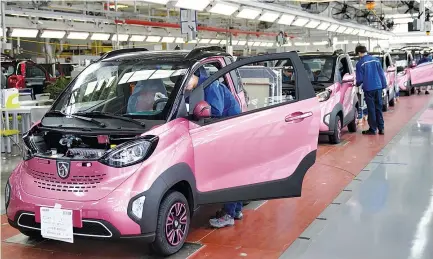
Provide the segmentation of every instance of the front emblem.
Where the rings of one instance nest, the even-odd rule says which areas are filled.
[[[57,165],[57,172],[59,177],[63,179],[66,179],[69,175],[70,167],[70,163],[68,162],[59,162],[58,160]]]

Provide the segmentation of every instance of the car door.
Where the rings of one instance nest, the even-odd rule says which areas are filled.
[[[42,93],[42,89],[45,84],[47,80],[47,72],[40,66],[35,63],[27,61],[26,64],[26,72],[25,76],[26,84],[28,88],[33,88],[36,95],[37,94]]]
[[[427,62],[429,63],[425,63],[418,65],[410,70],[412,87],[416,87],[433,85],[433,62]]]
[[[266,83],[258,84],[259,80],[247,80],[242,77],[243,87],[252,89],[249,91],[250,99],[256,98],[260,101],[264,98],[268,100],[263,106],[254,108],[254,104],[250,105],[249,109],[231,117],[212,119],[202,122],[190,121],[190,135],[194,152],[194,165],[199,204],[246,200],[266,199],[286,197],[297,197],[301,195],[302,184],[305,173],[315,162],[319,129],[320,115],[319,104],[306,72],[296,52],[287,52],[251,57],[235,62],[221,69],[202,84],[199,88],[210,87],[210,84],[240,68],[256,63],[279,60],[291,60],[295,69],[296,79],[293,83],[296,92],[294,96],[283,96],[281,91],[275,95],[271,96],[270,84]],[[195,89],[190,96],[190,107],[201,100]],[[275,69],[275,76],[281,80],[281,70]]]
[[[342,104],[343,108],[343,112],[344,118],[352,111],[354,103],[353,102],[354,94],[355,96],[354,82],[341,82],[341,99],[340,103]],[[348,55],[340,55],[338,62],[340,62],[344,68],[345,74],[354,74],[353,71],[352,64],[349,59]],[[344,75],[341,78],[343,79]]]

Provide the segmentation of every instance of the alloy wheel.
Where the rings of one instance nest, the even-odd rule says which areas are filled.
[[[188,213],[185,204],[177,202],[172,205],[169,211],[167,216],[165,230],[166,238],[169,244],[173,246],[177,246],[184,239],[187,228],[187,222]]]

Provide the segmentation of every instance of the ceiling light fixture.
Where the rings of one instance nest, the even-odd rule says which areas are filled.
[[[295,42],[294,45],[297,46],[308,46],[311,44],[308,42]]]
[[[320,21],[314,20],[310,20],[305,26],[305,27],[313,29],[317,27],[320,23]]]
[[[267,42],[267,47],[273,47],[274,45],[274,43],[273,42],[269,42],[268,44]]]
[[[296,17],[298,18],[292,23],[293,26],[297,26],[302,27],[306,25],[308,23],[309,19],[300,17]]]
[[[132,35],[129,40],[129,41],[140,42],[144,41],[146,37],[147,36],[139,35]]]
[[[348,27],[344,32],[346,34],[351,34],[353,32],[354,28],[352,28]]]
[[[273,22],[281,15],[279,13],[268,11],[264,11],[261,16],[258,17],[258,20],[272,23]]]
[[[24,29],[14,28],[11,33],[11,37],[19,37],[32,38],[36,38],[37,35],[39,31],[35,29]]]
[[[329,43],[326,41],[322,41],[318,42],[313,42],[312,44],[316,46],[321,46],[326,45]]]
[[[249,46],[253,46],[254,44],[254,42],[248,42],[247,45]]]
[[[348,40],[345,40],[340,42],[336,41],[335,40],[334,44],[339,44],[344,45],[348,44]]]
[[[338,33],[342,33],[348,28],[344,26],[340,26],[336,31]]]
[[[210,13],[214,13],[218,14],[231,16],[231,15],[239,9],[239,7],[238,5],[222,2],[214,2],[209,10]]]
[[[284,44],[281,46],[288,47],[292,46],[292,43],[290,42],[288,42]]]
[[[152,42],[157,43],[155,42],[160,42],[161,38],[160,36],[148,36],[146,40],[146,42]]]
[[[268,43],[266,42],[261,42],[259,46],[262,47],[266,47]]]
[[[185,43],[185,40],[183,38],[179,37],[178,36],[175,40],[175,43]]]
[[[41,38],[53,38],[60,39],[64,37],[66,33],[65,31],[58,31],[44,30],[41,35]]]
[[[128,41],[129,35],[127,34],[113,34],[111,38],[112,41],[117,41],[117,38],[119,42],[123,42]]]
[[[93,33],[91,37],[91,40],[97,40],[106,41],[110,38],[110,34],[97,33]]]
[[[221,40],[217,39],[214,39],[210,41],[210,44],[219,44]]]
[[[86,40],[88,38],[89,34],[88,32],[69,32],[68,36],[67,34],[67,39],[73,39]]]
[[[166,4],[171,0],[140,0],[142,1],[150,3],[159,4],[167,5]]]
[[[260,46],[261,44],[261,42],[255,42],[254,41],[253,46]]]
[[[208,43],[212,40],[210,39],[200,39],[199,43],[202,44],[210,44]]]
[[[330,27],[326,30],[333,32],[334,32],[338,29],[339,25],[335,24],[334,24],[330,25]]]
[[[175,41],[175,37],[167,36],[166,36],[162,38],[161,42],[168,43],[173,43]]]
[[[241,40],[239,41],[238,41],[237,45],[242,46],[246,45],[247,41],[245,40]]]
[[[232,40],[231,43],[232,47],[233,46],[238,44],[238,40]]]
[[[283,14],[277,22],[277,23],[285,25],[291,25],[293,21],[295,18],[295,16],[293,15]]]
[[[325,22],[321,22],[321,24],[315,29],[322,30],[327,30],[329,28],[330,24],[331,23]]]
[[[357,35],[358,34],[360,30],[358,29],[354,29],[351,34],[353,35]]]
[[[227,40],[221,40],[220,45],[226,45],[227,44]]]
[[[256,9],[245,7],[243,7],[237,15],[236,17],[238,18],[251,19],[255,19],[260,15],[261,11],[262,10]]]
[[[209,5],[210,1],[211,0],[199,0],[201,1],[193,0],[178,0],[176,4],[175,5],[176,7],[184,9],[189,9],[198,11],[202,11]]]

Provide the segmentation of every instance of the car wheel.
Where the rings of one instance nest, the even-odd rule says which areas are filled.
[[[348,127],[349,132],[355,132],[357,131],[358,117],[358,108],[355,107],[354,110],[355,114],[353,120],[349,123],[347,127]]]
[[[340,116],[337,115],[336,120],[336,122],[334,126],[334,132],[333,134],[329,136],[329,140],[331,144],[338,144],[342,141],[341,140],[342,122]]]
[[[20,229],[18,230],[24,235],[30,238],[35,239],[41,239],[42,237],[41,232],[37,230]]]
[[[389,96],[387,93],[385,97],[384,96],[383,105],[383,110],[384,112],[388,111],[389,107]]]
[[[179,251],[183,246],[189,231],[190,221],[190,213],[188,201],[182,193],[174,191],[167,194],[162,201],[159,210],[155,240],[151,245],[152,249],[159,255],[166,256],[173,254]]]
[[[396,96],[394,96],[394,98],[389,101],[389,106],[393,107],[394,105],[395,107],[395,100]]]
[[[410,85],[410,94],[408,95],[415,94],[415,89],[416,88],[412,87],[410,80],[408,85]]]

